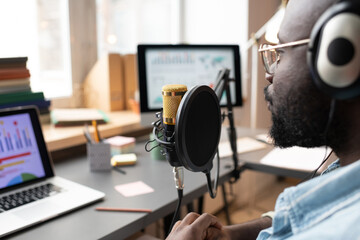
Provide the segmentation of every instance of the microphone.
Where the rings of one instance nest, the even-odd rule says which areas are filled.
[[[183,189],[183,167],[190,171],[205,173],[208,179],[208,185],[211,186],[210,172],[213,166],[213,160],[217,152],[218,144],[220,139],[221,127],[222,122],[219,101],[215,91],[206,85],[199,85],[192,87],[188,92],[186,85],[166,85],[162,87],[163,105],[163,111],[156,114],[158,120],[152,123],[153,129],[154,140],[148,141],[145,147],[146,151],[150,151],[156,147],[161,147],[161,151],[173,168],[176,185],[178,189]],[[149,149],[147,148],[148,143],[155,141],[159,144]],[[209,193],[212,197],[216,195],[209,186]],[[218,169],[215,177],[218,178]],[[218,163],[219,161],[219,155],[217,154]],[[217,181],[215,181],[215,186],[217,186]],[[217,169],[219,168],[219,164],[217,164]]]
[[[182,166],[177,156],[175,149],[174,141],[175,129],[176,117],[177,111],[183,96],[187,91],[187,86],[179,84],[172,84],[168,85],[162,86],[163,105],[162,122],[164,130],[163,133],[163,140],[168,143],[170,147],[164,148],[165,155],[167,160],[170,164],[170,165],[174,167],[178,167]]]
[[[184,167],[189,170],[195,172],[203,172],[206,176],[209,193],[212,198],[216,197],[219,175],[219,168],[220,164],[219,157],[217,153],[217,167],[215,181],[212,189],[212,181],[210,176],[210,172],[213,166],[212,162],[215,156],[220,138],[221,126],[221,115],[219,101],[217,95],[210,87],[203,85],[195,86],[188,91],[186,85],[166,85],[162,87],[163,105],[163,111],[155,114],[158,120],[152,123],[154,139],[147,142],[144,149],[149,152],[156,147],[160,147],[167,160],[173,168],[175,184],[178,191],[178,202],[171,226],[170,230],[178,218],[180,209],[184,185]],[[159,144],[148,150],[147,146],[151,141],[155,141]]]
[[[163,139],[167,144],[163,144],[163,146],[168,146],[163,148],[165,155],[167,160],[173,168],[173,170],[175,185],[178,191],[178,202],[175,213],[172,220],[170,228],[171,229],[178,218],[179,220],[179,215],[184,186],[184,172],[183,167],[178,158],[177,153],[175,147],[175,127],[177,112],[182,98],[187,91],[187,87],[185,85],[175,84],[170,85],[166,85],[162,87],[163,104],[163,108],[161,120],[163,127]]]

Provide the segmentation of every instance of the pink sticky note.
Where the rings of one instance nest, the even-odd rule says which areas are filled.
[[[116,190],[124,196],[126,197],[130,197],[140,195],[149,193],[154,192],[154,189],[149,186],[143,182],[141,181],[131,183],[118,185],[114,187]]]

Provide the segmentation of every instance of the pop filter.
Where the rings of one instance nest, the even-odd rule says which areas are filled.
[[[214,91],[210,87],[203,85],[195,86],[184,95],[177,111],[175,129],[175,147],[179,160],[185,168],[191,171],[209,173],[213,166],[212,161],[217,151],[221,133],[221,126],[222,122],[221,117],[221,113],[218,98]]]

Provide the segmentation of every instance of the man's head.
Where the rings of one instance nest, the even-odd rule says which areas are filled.
[[[342,112],[341,108],[337,108],[331,125],[325,137],[325,130],[329,117],[331,98],[320,91],[315,85],[312,80],[306,57],[308,46],[307,44],[298,46],[280,49],[280,60],[274,75],[266,77],[272,84],[265,89],[265,97],[269,104],[269,109],[272,114],[273,125],[270,132],[277,146],[284,147],[296,146],[313,147],[321,146],[326,144],[335,149],[347,138],[347,132],[345,126],[345,122],[341,118]],[[290,0],[286,12],[285,17],[279,31],[279,37],[280,43],[286,43],[309,38],[312,29],[314,25],[323,12],[336,2],[336,0]]]

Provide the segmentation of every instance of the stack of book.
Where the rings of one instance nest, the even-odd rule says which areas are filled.
[[[5,108],[21,106],[26,106],[33,105],[37,106],[41,114],[40,118],[45,122],[50,121],[50,100],[46,100],[44,96],[43,92],[32,92],[30,85],[30,72],[27,68],[27,57],[16,57],[14,58],[0,58],[0,109]]]

